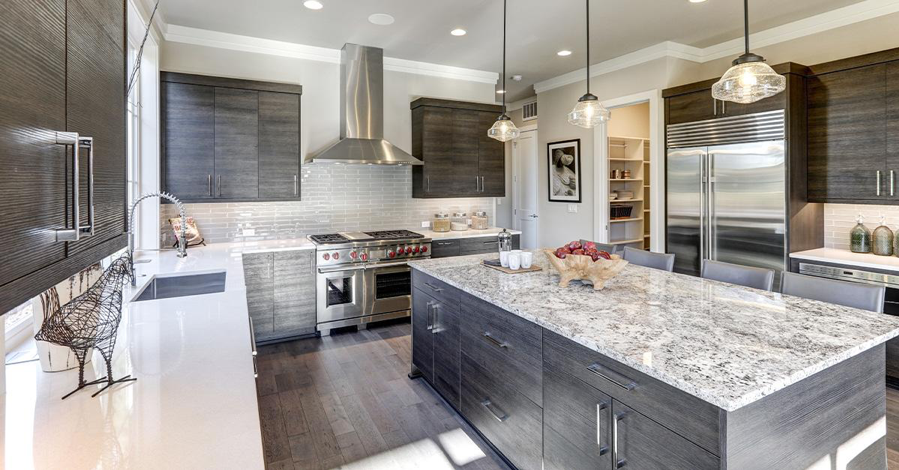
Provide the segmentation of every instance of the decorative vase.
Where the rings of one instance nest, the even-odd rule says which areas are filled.
[[[893,254],[893,231],[885,225],[885,220],[883,216],[881,216],[881,225],[876,228],[873,233],[873,237],[872,250],[875,255],[885,256],[889,256]]]
[[[850,250],[855,253],[867,253],[871,252],[871,246],[872,242],[870,230],[865,227],[863,223],[863,217],[860,213],[857,218],[857,225],[850,231]]]

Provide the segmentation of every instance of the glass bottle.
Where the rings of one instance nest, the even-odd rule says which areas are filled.
[[[881,225],[876,228],[873,233],[873,240],[872,247],[874,255],[889,256],[893,254],[893,233],[891,229],[885,225],[885,218],[881,215]]]
[[[859,214],[857,218],[857,225],[850,231],[850,250],[855,253],[871,253],[871,231],[865,227],[863,223],[864,218],[862,214]]]

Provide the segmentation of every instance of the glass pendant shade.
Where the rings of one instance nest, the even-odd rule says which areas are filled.
[[[785,90],[786,86],[786,78],[776,72],[763,61],[752,61],[735,64],[712,87],[712,96],[718,100],[727,101],[744,104],[752,103],[777,94]]]
[[[610,120],[611,116],[610,111],[601,104],[595,95],[588,94],[581,97],[573,109],[568,115],[568,123],[581,127],[589,129],[601,124]]]
[[[506,114],[502,114],[487,132],[488,137],[492,138],[501,142],[507,142],[520,136],[520,131]]]

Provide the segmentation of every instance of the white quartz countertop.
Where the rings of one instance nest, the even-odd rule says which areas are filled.
[[[94,398],[90,397],[96,387],[82,390],[63,401],[61,397],[77,385],[77,369],[54,373],[42,372],[38,361],[7,366],[7,393],[2,403],[5,431],[5,469],[77,469],[100,468],[135,469],[264,469],[264,462],[241,255],[242,251],[286,247],[286,243],[251,243],[220,244],[188,249],[188,257],[179,260],[173,251],[139,253],[137,260],[150,260],[137,265],[138,287],[125,287],[123,312],[113,364],[115,378],[130,374],[139,380],[117,385]],[[226,287],[223,293],[128,303],[153,276],[226,271]],[[103,359],[96,352],[86,369],[86,379],[105,375]]]
[[[893,256],[880,256],[869,253],[856,253],[846,250],[827,248],[816,249],[792,253],[790,255],[791,258],[812,261],[817,261],[848,265],[860,268],[871,268],[899,272],[899,257]]]
[[[558,287],[559,277],[541,252],[534,259],[545,270],[533,273],[508,275],[480,265],[481,260],[496,256],[492,254],[411,261],[412,267],[631,367],[728,411],[738,409],[899,335],[899,318],[851,308],[631,265],[610,281],[601,292],[575,281],[567,288]]]

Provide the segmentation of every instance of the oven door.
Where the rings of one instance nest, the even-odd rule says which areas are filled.
[[[405,263],[395,263],[374,267],[369,267],[365,272],[366,300],[365,315],[373,315],[396,312],[406,310],[411,310],[411,268]]]
[[[316,294],[317,302],[317,324],[359,317],[363,315],[364,295],[364,266],[353,267],[318,269]]]

